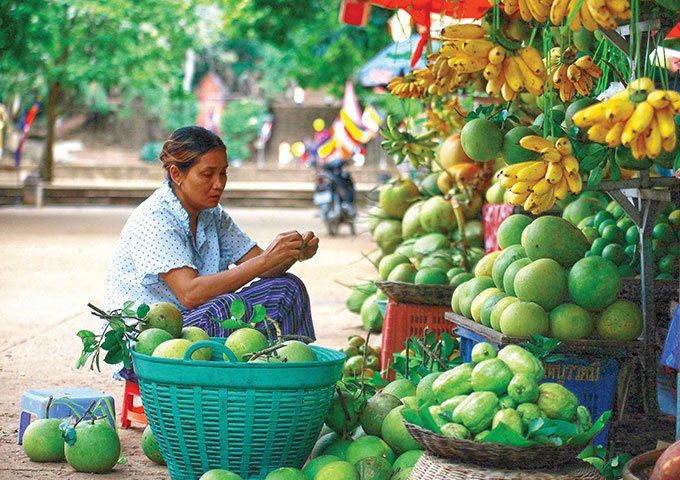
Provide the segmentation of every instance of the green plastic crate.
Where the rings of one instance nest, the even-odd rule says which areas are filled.
[[[281,467],[301,468],[311,452],[325,420],[337,381],[341,378],[345,354],[334,350],[313,346],[318,362],[282,364],[238,362],[224,343],[224,338],[215,338],[210,342],[197,342],[186,351],[185,360],[159,358],[132,352],[133,362],[139,382],[141,396],[147,418],[168,467],[172,480],[196,480],[207,470],[218,468],[228,469],[246,479],[262,479],[271,471]],[[189,360],[192,351],[205,346],[213,347],[213,362]],[[220,361],[223,352],[230,357],[230,361]]]

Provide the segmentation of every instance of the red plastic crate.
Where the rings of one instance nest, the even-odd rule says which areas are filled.
[[[405,303],[399,303],[389,298],[383,322],[382,334],[381,361],[382,369],[393,362],[393,354],[404,350],[406,340],[412,336],[422,338],[425,327],[436,334],[436,338],[440,338],[442,332],[452,333],[457,327],[457,325],[445,319],[445,313],[453,311],[447,306],[440,306]],[[394,379],[394,371],[389,369],[389,380]],[[383,377],[387,377],[387,372],[383,372]]]

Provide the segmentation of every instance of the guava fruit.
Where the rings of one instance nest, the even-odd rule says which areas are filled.
[[[506,408],[497,411],[492,420],[491,430],[492,430],[498,426],[501,423],[505,424],[508,427],[520,434],[523,434],[523,425],[522,420],[518,413],[514,409],[510,408]]]
[[[416,398],[420,401],[429,401],[434,402],[435,400],[433,389],[432,387],[434,382],[437,378],[443,374],[443,371],[434,371],[421,378],[417,385],[416,392]]]
[[[513,376],[507,388],[508,395],[518,404],[529,402],[535,402],[538,397],[538,384],[534,377],[529,375],[520,373]]]
[[[505,393],[512,378],[513,374],[509,367],[501,360],[497,358],[491,358],[480,362],[476,364],[471,373],[470,379],[472,387],[474,391],[489,391],[498,394],[503,394]]]
[[[296,468],[288,467],[280,467],[270,472],[265,476],[264,480],[308,480],[305,474],[300,470]]]
[[[380,206],[387,216],[396,219],[401,219],[408,208],[419,195],[419,191],[417,187],[411,180],[402,177],[396,178],[382,185],[379,190],[379,200]]]
[[[496,358],[497,354],[496,350],[494,346],[487,342],[479,342],[472,347],[471,354],[471,359],[472,363],[476,364],[489,359]]]
[[[438,151],[439,162],[444,169],[447,169],[452,166],[463,163],[471,163],[473,160],[466,155],[462,148],[460,140],[460,133],[458,132],[447,137],[441,144]]]
[[[514,281],[514,288],[515,294],[522,302],[533,302],[541,306],[547,311],[551,310],[564,301],[567,293],[567,278],[563,268],[557,261],[549,258],[543,258],[534,261],[522,268],[516,275]]]
[[[210,337],[206,331],[198,327],[193,326],[189,326],[183,328],[181,332],[181,338],[191,341],[193,343],[200,341],[209,341]],[[199,349],[195,352],[198,353],[197,358],[192,354],[192,359],[196,359],[210,360],[212,357],[212,348],[207,347]]]
[[[481,276],[492,277],[492,272],[493,266],[497,257],[503,252],[500,251],[493,251],[483,256],[477,263],[474,270],[475,277],[483,277]]]
[[[419,219],[421,228],[426,232],[438,232],[446,234],[454,230],[457,226],[457,220],[451,203],[442,196],[435,196],[425,201],[420,210]]]
[[[22,441],[23,450],[30,459],[37,462],[58,462],[64,460],[64,440],[59,426],[62,420],[57,418],[45,418],[32,421],[25,430]]]
[[[441,403],[452,397],[459,395],[467,394],[473,391],[471,380],[471,376],[473,369],[473,365],[469,363],[464,363],[446,371],[435,380],[432,385],[432,389],[436,400]]]
[[[515,408],[517,404],[517,402],[511,398],[507,393],[506,395],[500,396],[499,399],[499,405],[501,409],[510,408]]]
[[[322,468],[326,465],[333,462],[342,461],[342,458],[332,455],[323,455],[313,458],[302,468],[302,472],[305,474],[308,479],[313,480],[316,473]]]
[[[410,263],[402,263],[393,268],[387,278],[388,281],[394,281],[410,283],[414,282],[417,271],[415,266],[409,262]]]
[[[643,330],[644,324],[641,309],[635,304],[626,300],[616,300],[597,316],[596,325],[597,332],[605,339],[619,341],[632,341],[638,338]]]
[[[355,401],[351,394],[343,388],[336,389],[331,400],[330,406],[324,423],[333,431],[340,435],[343,435],[343,429],[348,433],[353,432],[359,424],[359,415],[355,408]]]
[[[458,423],[446,423],[440,427],[441,434],[445,436],[464,440],[470,438],[470,432],[465,426]]]
[[[355,440],[348,448],[345,460],[354,465],[366,457],[379,456],[387,460],[390,464],[396,459],[396,455],[392,449],[383,439],[378,436],[370,435],[365,435]]]
[[[616,265],[600,256],[592,255],[577,262],[572,266],[568,276],[568,293],[574,303],[588,310],[602,310],[612,303],[616,299],[621,287],[621,280]]]
[[[441,403],[442,410],[452,413],[455,411],[456,407],[466,399],[468,395],[464,394],[465,395],[457,395],[450,398]]]
[[[158,302],[150,305],[149,310],[143,320],[139,324],[140,332],[150,328],[160,328],[169,332],[175,338],[180,337],[183,324],[183,317],[178,307],[168,302]]]
[[[525,430],[533,420],[542,416],[543,415],[539,407],[534,403],[522,403],[516,406],[516,410],[522,420]]]
[[[506,268],[504,272],[503,279],[503,289],[508,295],[513,296],[517,296],[514,287],[514,280],[518,272],[524,267],[528,265],[532,262],[530,259],[525,257],[526,258],[521,258],[515,261]]]
[[[433,232],[424,235],[416,239],[414,245],[414,252],[421,255],[427,255],[442,249],[449,248],[451,241],[445,234],[437,232]]]
[[[161,343],[154,351],[152,356],[161,358],[176,359],[183,359],[186,351],[192,342],[188,340],[178,338],[174,338]],[[198,360],[198,351],[192,354],[192,360]]]
[[[545,413],[548,418],[572,422],[576,421],[577,415],[578,399],[573,393],[563,386],[557,383],[547,382],[539,385],[539,393],[536,405]]]
[[[514,262],[522,258],[526,258],[526,253],[521,245],[510,245],[510,246],[502,250],[496,258],[493,264],[491,275],[496,285],[499,289],[503,289],[503,280],[506,269]]]
[[[521,374],[525,374],[531,377],[537,382],[543,378],[544,374],[544,367],[540,360],[522,347],[517,345],[507,345],[497,353],[497,357],[507,364],[514,375]]]
[[[533,260],[544,258],[550,258],[556,261],[562,266],[567,267],[572,265],[584,256],[589,247],[587,239],[579,229],[568,221],[560,217],[546,215],[536,219],[525,229],[526,237],[523,245],[528,257]]]
[[[590,412],[587,407],[583,405],[579,405],[577,408],[577,421],[579,429],[579,432],[583,432],[589,430],[593,425],[593,421]]]
[[[488,428],[492,423],[493,417],[500,408],[497,395],[489,391],[479,391],[472,393],[457,407],[453,414],[454,418],[460,418],[462,424],[469,429],[471,433],[477,433]]]
[[[516,337],[528,337],[531,335],[539,335],[544,336],[548,334],[550,324],[549,317],[545,310],[538,303],[518,301],[504,309],[500,317],[500,331],[506,335]]]
[[[393,409],[402,404],[401,400],[397,397],[391,394],[383,392],[379,392],[371,397],[366,403],[360,414],[360,422],[363,429],[368,435],[378,436],[381,434],[382,424],[387,414]]]
[[[448,285],[449,280],[448,279],[445,271],[435,267],[421,267],[416,273],[414,277],[413,283],[417,284],[438,285]]]
[[[117,432],[105,421],[82,421],[75,426],[75,441],[71,444],[65,442],[64,453],[67,461],[75,470],[80,472],[97,473],[109,471],[116,465],[120,455],[120,442]]]
[[[376,294],[368,296],[362,305],[360,312],[360,315],[363,325],[366,330],[377,331],[382,331],[383,316],[379,305],[375,302],[376,298]]]

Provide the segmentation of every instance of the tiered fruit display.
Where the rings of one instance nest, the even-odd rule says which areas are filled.
[[[590,244],[590,248],[584,256],[599,255],[616,264],[621,278],[632,277],[640,273],[639,243],[640,239],[638,228],[618,204],[612,201],[606,204],[596,197],[584,196],[577,199],[565,208],[563,216],[582,231]],[[670,205],[656,220],[652,232],[652,242],[654,265],[654,274],[657,279],[678,278],[678,260],[680,246],[678,234],[680,223],[680,209],[676,209],[674,205]]]
[[[545,23],[549,20],[555,25],[559,25],[566,19],[570,19],[569,28],[574,32],[579,32],[583,26],[590,31],[595,31],[600,27],[604,29],[616,29],[618,20],[629,20],[631,16],[631,8],[628,0],[609,1],[601,0],[586,0],[581,2],[574,0],[553,0],[549,1],[527,0],[503,0],[504,10],[507,15],[512,15],[518,11],[522,19],[528,22],[534,19],[540,23]],[[492,5],[498,2],[492,0]]]
[[[338,350],[347,355],[343,370],[343,378],[358,380],[372,378],[374,374],[381,372],[380,354],[381,350],[380,346],[374,346],[367,344],[365,339],[359,336],[352,336],[347,340],[347,345]]]
[[[617,299],[621,286],[621,279],[617,265],[598,255],[586,255],[589,244],[585,235],[567,220],[554,216],[544,216],[533,220],[521,214],[515,214],[503,221],[498,230],[498,240],[502,250],[490,253],[480,260],[475,271],[475,277],[457,287],[452,295],[452,311],[510,336],[523,337],[542,335],[562,340],[588,338],[595,334],[604,339],[628,341],[637,339],[643,328],[642,313],[636,305],[626,300]]]

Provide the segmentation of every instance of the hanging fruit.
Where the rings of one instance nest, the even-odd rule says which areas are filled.
[[[578,52],[573,46],[563,51],[560,47],[553,47],[550,52],[550,59],[545,59],[546,65],[549,69],[548,78],[550,79],[553,89],[559,91],[560,99],[564,102],[568,102],[574,96],[576,92],[585,97],[589,95],[593,90],[595,86],[595,79],[600,79],[603,75],[602,69],[598,65],[594,63],[590,55],[584,55],[577,58]]]
[[[540,23],[544,23],[550,20],[553,25],[561,25],[566,19],[570,19],[569,28],[574,32],[579,32],[583,26],[591,32],[597,30],[599,26],[605,29],[617,29],[617,19],[627,20],[631,18],[630,2],[625,0],[503,0],[503,9],[507,15],[514,15],[518,10],[522,19],[527,22],[533,19]],[[491,5],[497,4],[499,0],[490,0]]]
[[[670,90],[655,90],[653,81],[648,78],[638,78],[630,83],[628,87],[612,96],[609,100],[595,104],[577,112],[572,118],[573,124],[582,129],[588,128],[588,138],[595,143],[606,143],[611,149],[621,145],[630,148],[635,159],[646,157],[653,160],[663,151],[672,152],[677,144],[677,133],[674,116],[680,113],[680,93]]]
[[[403,99],[408,98],[420,98],[423,96],[424,92],[423,88],[419,85],[418,80],[413,71],[405,75],[392,78],[388,84],[387,87],[391,94]]]

